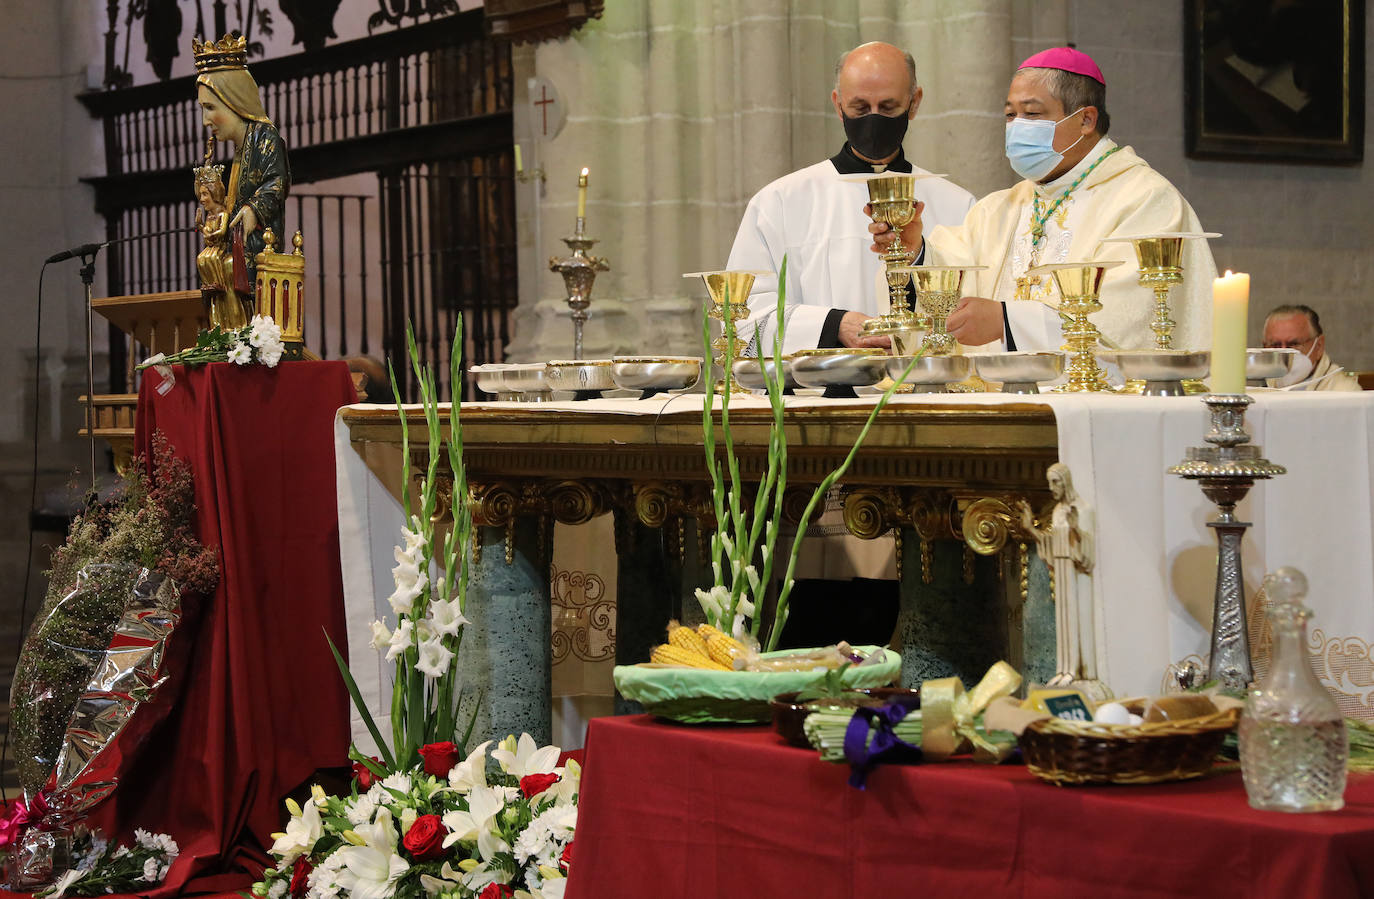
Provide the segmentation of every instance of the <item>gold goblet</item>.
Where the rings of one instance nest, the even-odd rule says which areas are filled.
[[[914,313],[908,305],[906,289],[911,277],[907,269],[915,252],[901,242],[901,230],[915,219],[914,183],[916,179],[913,175],[896,173],[865,177],[873,221],[887,224],[896,238],[883,255],[889,294],[889,312],[865,323],[863,334],[868,335],[891,332],[894,327],[911,328],[914,324]]]
[[[1103,279],[1107,270],[1119,266],[1122,262],[1067,262],[1038,266],[1031,269],[1026,274],[1033,275],[1052,273],[1061,296],[1059,309],[1065,341],[1064,349],[1073,354],[1067,369],[1069,380],[1065,385],[1054,388],[1052,392],[1105,392],[1111,389],[1097,364],[1095,350],[1101,334],[1088,317],[1103,308],[1099,298]]]
[[[722,271],[685,273],[684,278],[701,277],[708,290],[712,301],[707,317],[722,323],[721,334],[713,340],[711,345],[716,354],[713,362],[728,374],[734,360],[739,358],[736,330],[736,322],[749,316],[748,298],[757,276],[772,273],[753,271]],[[730,382],[732,393],[749,393],[747,389],[731,377]],[[721,380],[716,383],[717,394],[725,392],[725,381]]]
[[[917,302],[928,323],[922,342],[922,350],[929,355],[951,355],[958,351],[958,341],[946,332],[946,321],[949,314],[955,309],[962,295],[962,283],[967,272],[986,270],[985,266],[931,266],[910,266],[896,269],[907,274],[914,280]]]

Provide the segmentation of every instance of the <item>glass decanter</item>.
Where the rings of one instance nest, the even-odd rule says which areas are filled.
[[[1329,811],[1343,808],[1348,752],[1348,737],[1342,714],[1330,693],[1312,671],[1307,653],[1306,626],[1313,613],[1301,602],[1307,593],[1307,578],[1295,568],[1285,567],[1265,578],[1265,592],[1271,601],[1268,616],[1274,637],[1270,669],[1262,684],[1251,690],[1239,726],[1239,748],[1243,777],[1250,805],[1256,809],[1295,812]]]

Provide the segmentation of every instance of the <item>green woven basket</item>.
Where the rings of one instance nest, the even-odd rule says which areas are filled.
[[[802,690],[819,677],[815,671],[781,672],[716,671],[703,669],[632,666],[615,666],[613,674],[615,686],[623,697],[639,702],[650,714],[687,723],[765,723],[771,720],[770,699],[778,694]],[[889,649],[881,661],[863,666],[852,666],[844,671],[842,678],[845,685],[851,687],[877,687],[893,683],[900,676],[901,662],[899,654]],[[762,654],[764,658],[775,658],[809,650],[789,650]],[[855,648],[866,655],[878,651],[876,645]]]

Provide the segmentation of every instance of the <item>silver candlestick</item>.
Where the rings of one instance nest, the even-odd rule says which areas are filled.
[[[1244,394],[1214,394],[1203,397],[1211,413],[1211,429],[1204,439],[1212,446],[1188,448],[1185,460],[1168,472],[1199,481],[1203,493],[1219,507],[1219,517],[1207,524],[1217,532],[1218,556],[1208,680],[1216,681],[1224,690],[1245,690],[1253,678],[1250,653],[1241,550],[1242,536],[1251,523],[1239,521],[1234,514],[1237,503],[1242,500],[1256,481],[1287,473],[1285,468],[1261,457],[1261,448],[1249,443],[1250,436],[1244,427],[1245,408],[1254,400]]]
[[[549,263],[550,269],[562,275],[568,292],[567,299],[574,327],[574,341],[573,360],[583,359],[583,327],[588,318],[591,290],[597,272],[609,270],[609,264],[604,257],[590,256],[586,253],[598,240],[585,236],[585,217],[577,216],[574,236],[561,238],[573,253],[568,257],[551,257]]]

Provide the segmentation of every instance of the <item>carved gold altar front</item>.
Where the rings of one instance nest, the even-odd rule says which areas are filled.
[[[685,552],[682,523],[692,520],[701,534],[714,527],[709,476],[703,460],[701,413],[694,402],[683,402],[683,411],[641,415],[605,411],[571,412],[538,405],[464,408],[461,419],[470,498],[476,524],[506,529],[509,555],[514,521],[523,517],[578,525],[609,511],[627,513],[648,527],[665,528],[681,554]],[[1038,509],[1048,504],[1044,470],[1057,459],[1056,422],[1049,408],[1035,404],[904,406],[886,408],[879,416],[843,482],[845,526],[854,535],[872,540],[891,529],[911,529],[923,543],[956,538],[980,555],[996,555],[1010,540],[1028,540],[1013,510],[1022,498]],[[812,489],[844,459],[867,418],[868,408],[810,408],[788,415],[788,496],[784,511],[795,521]],[[731,428],[745,481],[756,479],[766,467],[768,409],[732,409]],[[350,409],[342,413],[355,447],[367,458],[367,444],[400,445],[400,424],[394,410]],[[411,446],[415,471],[425,470],[429,448]],[[410,428],[424,429],[422,413],[410,412]]]

